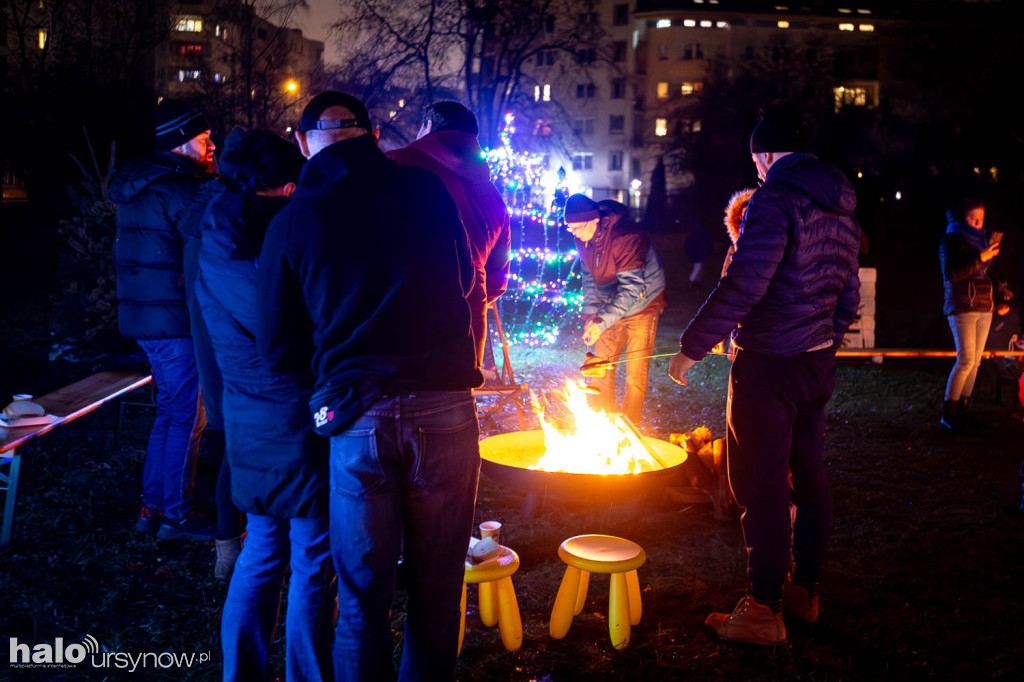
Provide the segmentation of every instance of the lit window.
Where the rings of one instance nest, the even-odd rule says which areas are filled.
[[[397,115],[397,110],[389,110],[389,119],[394,119]]]
[[[716,23],[716,27],[719,28],[725,29],[729,28],[729,23],[726,21],[717,21]]]
[[[551,84],[544,84],[543,89],[543,93],[542,97],[543,101],[547,102],[551,101]]]
[[[657,97],[660,99],[664,99],[668,98],[669,90],[669,86],[668,82],[658,82],[657,87]]]
[[[201,70],[179,70],[177,73],[176,80],[180,82],[193,81],[198,81],[201,77]]]
[[[838,11],[842,14],[850,14],[851,10],[847,8],[839,8]]]
[[[870,9],[864,9],[858,8],[857,11],[858,14],[863,14],[868,15],[872,13]]]
[[[860,31],[865,32],[870,32],[874,31],[874,26],[871,24],[860,24],[858,28],[859,28]]]
[[[855,27],[853,23],[839,23],[839,31],[854,31]]]
[[[216,83],[220,83],[223,81],[223,77],[221,73],[215,73],[214,76],[214,82]]]
[[[785,29],[790,27],[790,25],[788,21],[784,20],[779,20],[777,23],[778,28]]]
[[[400,99],[399,98],[398,103],[399,108],[404,108],[405,104],[405,99]]]
[[[657,118],[655,125],[655,136],[667,136],[667,119],[661,118]]]
[[[656,21],[656,28],[666,28],[671,27],[672,23],[670,19],[661,19]]]
[[[221,33],[221,29],[220,25],[216,25],[215,28],[215,35],[216,37],[220,37]]]
[[[534,97],[535,101],[539,101],[540,99],[541,94],[541,90],[539,85],[535,85],[534,93]]]
[[[842,108],[851,106],[864,107],[871,107],[875,105],[874,97],[874,93],[868,89],[863,87],[848,87],[841,86],[834,88],[835,106],[835,111],[838,113]]]
[[[180,32],[192,32],[197,33],[202,32],[202,18],[195,16],[180,16],[177,21],[176,26],[176,30]]]
[[[773,8],[777,11],[787,11],[790,9],[786,6],[781,5],[777,5]]]
[[[691,28],[696,26],[696,22],[695,20],[687,19],[688,20],[684,20],[683,25],[686,27],[691,27]]]
[[[699,25],[703,28],[711,28],[713,23],[709,20],[702,20]]]
[[[41,28],[38,33],[38,45],[39,49],[45,49],[48,35],[47,30]]]
[[[690,95],[701,91],[702,87],[702,83],[698,82],[683,82],[681,88],[681,95]]]
[[[691,125],[691,130],[693,133],[697,133],[701,131],[702,123],[700,120],[694,120]]]

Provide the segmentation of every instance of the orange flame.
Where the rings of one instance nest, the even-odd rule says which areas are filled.
[[[589,474],[636,474],[661,468],[650,454],[636,431],[618,414],[608,414],[603,410],[594,410],[587,403],[583,382],[566,379],[564,404],[572,416],[572,425],[566,430],[561,430],[545,419],[543,410],[536,398],[532,402],[544,435],[546,451],[530,469]]]

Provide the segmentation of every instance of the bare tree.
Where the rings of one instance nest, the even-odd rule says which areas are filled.
[[[611,63],[602,46],[603,31],[596,19],[595,0],[367,0],[353,0],[342,4],[342,20],[335,24],[334,32],[346,56],[341,81],[358,88],[370,107],[377,105],[390,89],[408,94],[407,104],[421,105],[442,97],[458,97],[475,111],[480,121],[482,144],[495,146],[504,114],[513,106],[528,115],[535,106],[534,87],[540,85],[531,74],[530,64],[540,53],[553,52],[569,58],[560,60],[560,74],[569,77],[584,72],[599,63]]]

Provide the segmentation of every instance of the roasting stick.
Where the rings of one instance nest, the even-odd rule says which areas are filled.
[[[952,350],[864,348],[860,349],[837,350],[836,357],[872,357],[876,356],[891,357],[956,357],[956,351]],[[605,369],[613,365],[621,364],[633,360],[649,359],[674,356],[678,353],[660,353],[644,356],[615,360],[601,360],[582,365],[581,372],[586,376],[594,371]],[[1009,357],[1024,357],[1024,351],[984,351],[982,358]],[[707,355],[726,355],[729,353],[712,351]]]
[[[635,435],[650,457],[663,469],[671,468],[646,442],[644,437],[630,419],[623,414],[619,415],[622,423],[626,425],[631,432]]]

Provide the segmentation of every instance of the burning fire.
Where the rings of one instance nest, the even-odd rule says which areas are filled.
[[[594,410],[587,404],[585,384],[567,378],[565,389],[565,405],[572,416],[572,423],[565,432],[544,418],[544,413],[537,399],[532,402],[543,431],[546,451],[530,469],[587,474],[635,474],[663,468],[644,444],[640,434],[622,415],[606,413],[602,410]]]

